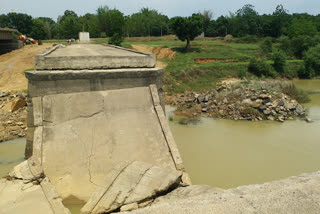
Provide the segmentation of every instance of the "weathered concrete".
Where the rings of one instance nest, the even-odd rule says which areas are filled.
[[[166,193],[170,189],[179,185],[181,180],[182,172],[165,169],[143,162],[133,161],[135,162],[122,164],[114,169],[110,172],[100,188],[95,191],[86,205],[81,210],[81,214],[99,214],[111,212],[121,207],[121,210],[125,211],[129,210],[138,209],[138,204],[147,201],[160,194]]]
[[[79,42],[82,43],[90,43],[90,37],[89,32],[79,32]]]
[[[139,69],[119,69],[97,70],[83,70],[77,71],[73,70],[59,71],[36,71],[26,72],[26,76],[28,79],[28,122],[27,143],[25,155],[27,158],[31,157],[33,149],[33,139],[35,127],[34,122],[34,112],[42,112],[40,104],[34,100],[32,101],[33,98],[42,99],[40,98],[46,95],[63,94],[96,91],[101,91],[126,88],[143,87],[155,84],[158,91],[161,106],[164,110],[164,106],[162,92],[162,69],[154,68],[143,68]],[[35,102],[39,106],[33,106]]]
[[[8,179],[0,179],[0,214],[16,213],[35,214],[45,213],[52,214],[70,214],[69,210],[64,207],[62,200],[57,193],[54,187],[50,182],[48,178],[45,177],[41,168],[38,162],[34,159],[29,159],[16,166],[9,174]]]
[[[72,195],[86,202],[96,187],[101,185],[105,177],[113,167],[122,162],[140,160],[161,167],[174,170],[184,170],[180,155],[173,141],[168,141],[170,132],[162,128],[166,126],[166,122],[158,116],[164,117],[164,113],[160,105],[159,97],[153,97],[150,87],[140,87],[136,88],[126,89],[51,95],[33,98],[35,132],[33,146],[33,157],[41,161],[44,172],[50,179],[62,197],[66,198]],[[153,90],[156,90],[156,86],[152,86]]]
[[[107,45],[79,44],[65,47],[58,45],[52,49],[45,53],[36,56],[36,70],[66,70],[71,69],[75,70],[90,69],[103,69],[126,68],[151,68],[155,67],[156,60],[155,59],[155,55],[146,53],[139,52],[115,46]]]
[[[254,185],[242,186],[234,189],[224,190],[215,189],[210,187],[203,188],[196,186],[185,187],[185,190],[179,188],[167,196],[164,196],[160,202],[147,208],[136,210],[129,213],[134,214],[145,214],[149,213],[158,214],[173,214],[200,213],[204,214],[208,213],[224,213],[232,214],[245,213],[249,214],[257,213],[266,214],[309,213],[319,214],[320,210],[320,172],[306,174],[286,179],[258,185]]]

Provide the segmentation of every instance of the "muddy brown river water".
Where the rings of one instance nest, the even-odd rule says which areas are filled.
[[[311,102],[304,105],[308,110],[308,117],[312,119],[314,123],[308,123],[303,120],[286,121],[285,123],[267,121],[259,122],[234,121],[219,119],[202,118],[199,124],[193,125],[181,125],[170,121],[169,124],[184,161],[186,169],[190,175],[194,184],[204,184],[222,188],[230,188],[242,185],[258,183],[262,183],[287,177],[320,170],[320,80],[298,80],[294,81],[298,88],[314,92],[310,95]],[[17,164],[23,160],[25,141],[24,139],[20,139],[0,144],[0,177],[4,176]],[[75,206],[69,206],[74,214],[79,213],[80,205]],[[167,114],[168,116],[173,112],[173,107],[167,106]]]
[[[174,122],[169,122],[173,134],[185,164],[186,170],[189,173],[194,184],[205,184],[222,188],[230,188],[248,184],[262,183],[287,177],[320,170],[320,80],[297,80],[295,83],[297,87],[309,91],[319,92],[310,95],[312,101],[305,105],[308,109],[309,113],[308,117],[312,119],[314,123],[308,123],[303,120],[286,121],[285,123],[266,121],[261,122],[237,121],[218,119],[202,118],[199,124],[193,125],[181,125]],[[173,108],[167,107],[168,115]]]

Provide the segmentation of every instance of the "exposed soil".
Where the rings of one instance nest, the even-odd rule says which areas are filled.
[[[152,53],[156,55],[158,59],[169,58],[171,60],[175,58],[176,52],[173,51],[169,48],[168,48],[161,46],[155,47],[157,48],[151,47],[140,45],[132,45],[132,48],[138,51],[143,52]]]
[[[30,69],[34,67],[35,59],[35,55],[39,54],[48,48],[52,46],[51,44],[44,44],[40,46],[38,45],[27,45],[22,48],[11,52],[6,54],[0,55],[0,91],[21,91],[27,89],[27,80],[25,77],[24,72],[26,69]]]

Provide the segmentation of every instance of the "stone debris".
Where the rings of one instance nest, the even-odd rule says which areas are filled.
[[[253,82],[241,82],[230,84],[221,85],[217,90],[213,89],[199,93],[190,92],[186,92],[183,94],[177,94],[166,98],[166,103],[168,104],[177,106],[178,110],[174,113],[179,116],[192,117],[206,116],[237,120],[245,120],[254,121],[269,120],[283,122],[286,120],[291,120],[297,117],[305,117],[305,109],[296,100],[282,92],[281,84],[290,85],[284,81],[284,83],[270,83],[261,81],[261,82],[251,81]]]
[[[16,166],[5,179],[0,180],[0,214],[14,213],[35,214],[45,213],[48,214],[71,214],[69,210],[62,205],[62,200],[49,180],[44,174],[39,162],[35,159],[31,158]]]
[[[0,142],[11,140],[16,138],[25,137],[27,130],[27,112],[26,107],[27,109],[26,96],[28,95],[22,92],[14,93],[4,92],[0,92]]]
[[[181,181],[182,172],[162,168],[143,162],[135,161],[131,163],[123,163],[109,173],[104,181],[102,186],[95,191],[85,206],[81,210],[81,214],[97,214],[108,213],[118,209],[123,210],[123,211],[136,209],[147,205],[151,203],[150,199],[154,198],[160,194],[163,194],[178,186]],[[138,204],[144,204],[141,206]]]

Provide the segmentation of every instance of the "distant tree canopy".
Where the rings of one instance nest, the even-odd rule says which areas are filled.
[[[177,17],[171,19],[154,9],[146,8],[141,8],[138,12],[126,16],[120,11],[116,9],[112,9],[107,6],[102,6],[97,9],[96,13],[92,14],[88,13],[82,16],[77,15],[73,10],[67,10],[60,16],[56,22],[50,18],[45,17],[33,18],[29,14],[17,13],[0,14],[0,27],[16,28],[22,33],[37,39],[64,39],[77,38],[79,31],[88,31],[92,37],[110,37],[116,34],[128,37],[153,36],[158,36],[167,35],[174,32],[174,29],[169,27],[169,23],[172,23]],[[287,36],[293,40],[302,36],[313,36],[320,32],[320,14],[315,16],[304,13],[300,14],[291,14],[281,5],[277,5],[272,14],[259,14],[253,5],[247,4],[235,12],[213,19],[213,12],[208,10],[198,13],[202,21],[202,32],[209,37],[223,37],[230,34],[236,37],[254,36],[263,37],[271,37],[275,38],[283,36]]]
[[[193,14],[192,16],[188,17],[175,17],[170,20],[170,27],[175,35],[182,41],[187,41],[186,48],[187,49],[191,48],[190,47],[190,41],[194,40],[195,37],[199,35],[203,32],[203,20],[200,14]]]

